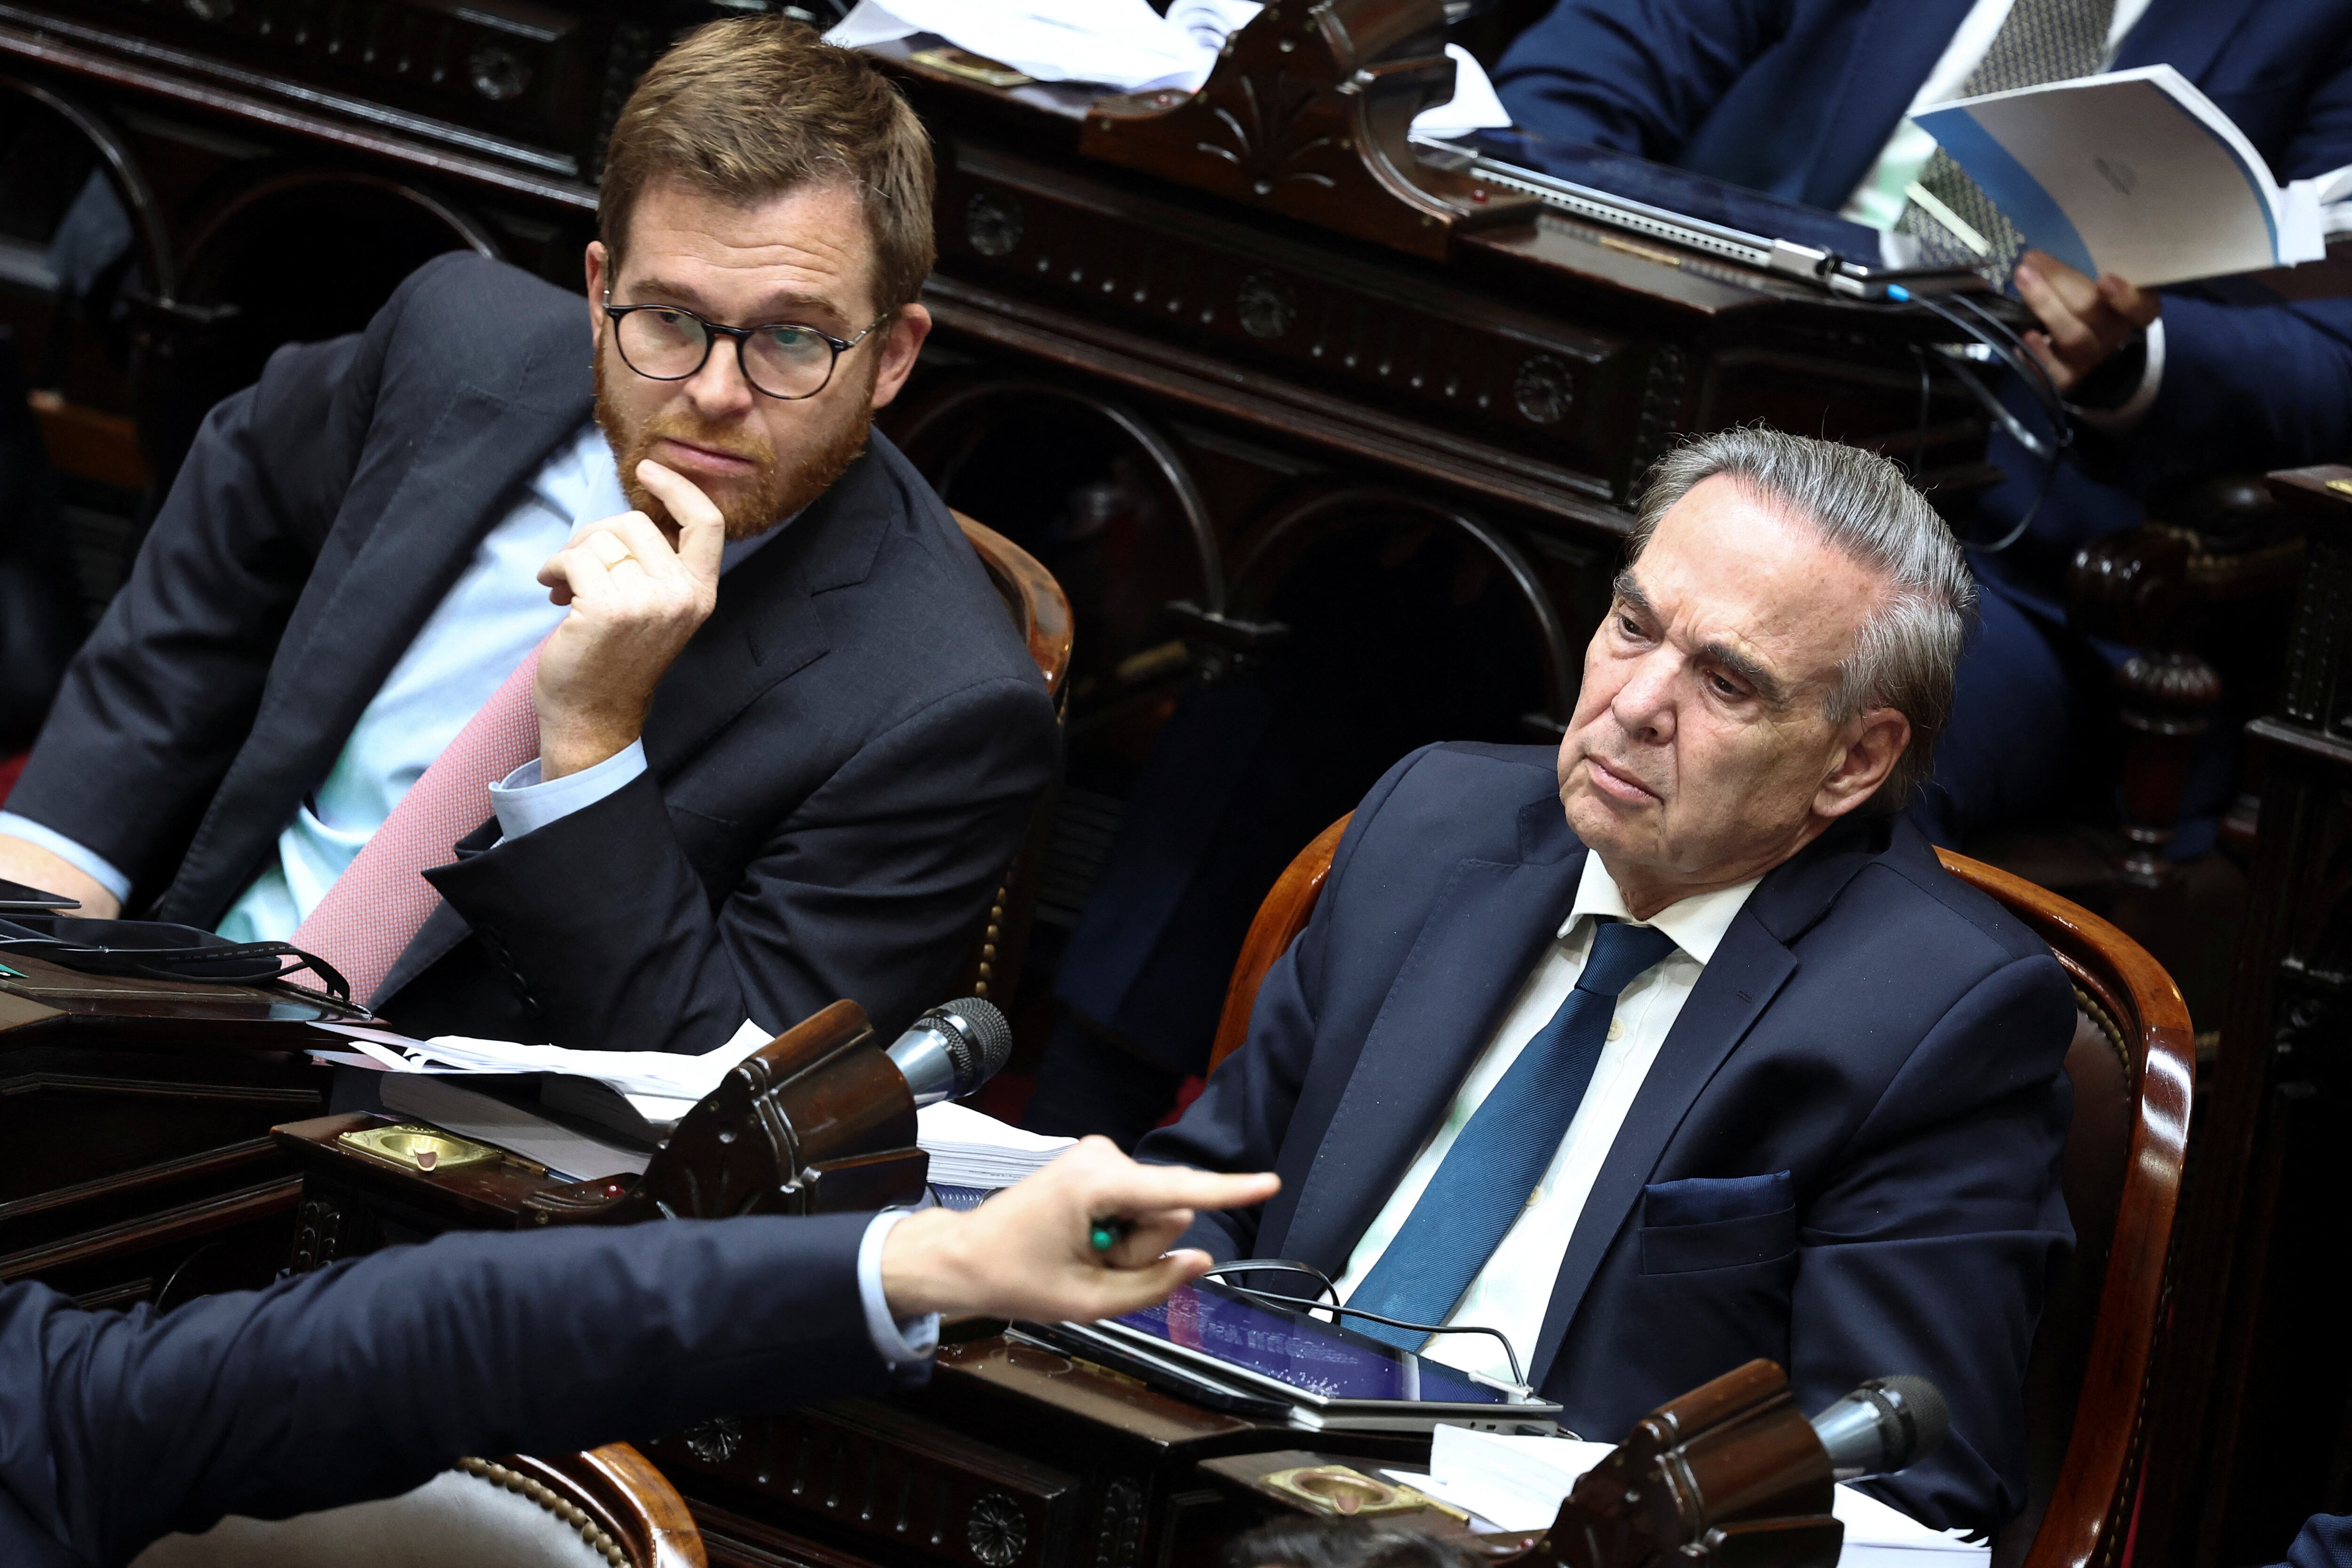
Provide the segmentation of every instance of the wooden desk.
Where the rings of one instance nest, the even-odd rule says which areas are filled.
[[[335,1011],[288,988],[263,990],[89,978],[30,958],[10,957],[0,978],[0,1142],[10,1152],[0,1180],[0,1281],[35,1279],[94,1307],[120,1307],[267,1283],[285,1263],[300,1192],[299,1175],[268,1135],[272,1124],[323,1108],[327,1075],[300,1052],[309,1020]]]

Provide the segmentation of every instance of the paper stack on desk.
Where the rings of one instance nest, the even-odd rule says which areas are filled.
[[[449,1037],[422,1041],[359,1026],[322,1026],[353,1041],[355,1053],[320,1052],[320,1057],[384,1072],[381,1098],[387,1110],[513,1152],[574,1180],[643,1172],[655,1144],[738,1063],[770,1041],[770,1033],[748,1021],[727,1044],[707,1054],[570,1050],[551,1046]],[[1018,1182],[1075,1143],[1075,1139],[1033,1134],[953,1102],[940,1102],[918,1112],[918,1142],[931,1154],[930,1181],[954,1206],[969,1206],[994,1189]],[[527,1101],[534,1087],[541,1105],[564,1116],[544,1115]],[[601,1089],[626,1106],[599,1105],[593,1096]],[[583,1120],[619,1135],[610,1139],[578,1125]]]
[[[934,1186],[982,1194],[1019,1182],[1076,1143],[1074,1138],[1045,1136],[1024,1131],[950,1100],[925,1107],[919,1114],[920,1145],[930,1153],[929,1181]]]
[[[1576,1480],[1613,1449],[1611,1444],[1499,1435],[1441,1424],[1433,1429],[1429,1476],[1403,1476],[1410,1484],[1507,1532],[1549,1528]],[[1832,1513],[1845,1527],[1841,1568],[1979,1568],[1990,1561],[1990,1545],[1964,1542],[1961,1531],[1939,1531],[1917,1523],[1893,1508],[1844,1484],[1833,1488]]]

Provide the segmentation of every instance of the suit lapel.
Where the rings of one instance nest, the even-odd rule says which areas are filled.
[[[1526,855],[1529,812],[1559,820],[1558,803],[1547,797],[1522,810],[1522,857],[1511,863],[1467,858],[1458,863],[1432,906],[1373,1022],[1323,1139],[1280,1243],[1283,1252],[1337,1273],[1444,1114],[1572,901],[1586,854],[1560,822],[1549,858]]]
[[[1764,879],[1733,921],[1661,1047],[1578,1217],[1528,1369],[1533,1384],[1540,1387],[1594,1276],[1690,1109],[1800,965],[1790,946],[1824,914],[1845,884],[1887,844],[1887,820],[1847,818]]]
[[[2214,5],[2206,0],[2152,0],[2148,8],[2126,35],[2114,62],[2114,68],[2124,69],[2159,63],[2168,64],[2192,82],[2201,81],[2229,37],[2255,8],[2252,4]]]
[[[1829,212],[1839,212],[1874,163],[1975,0],[1876,0],[1862,18],[1841,79],[1817,111],[1822,130],[1797,198]]]
[[[1701,974],[1645,1078],[1578,1218],[1528,1369],[1533,1383],[1540,1387],[1567,1328],[1606,1253],[1691,1105],[1797,966],[1795,959],[1756,917],[1750,898]]]
[[[649,768],[658,779],[669,779],[767,690],[824,658],[833,644],[825,595],[866,580],[897,511],[885,467],[870,454],[858,459],[829,489],[722,580],[717,608],[663,679],[644,734]]]
[[[520,399],[475,384],[461,384],[412,449],[415,457],[373,521],[341,520],[312,573],[323,595],[278,651],[252,732],[208,809],[160,912],[208,924],[236,896],[300,802],[330,772],[362,711],[530,474],[588,418],[592,401],[583,353],[576,385],[543,398]]]

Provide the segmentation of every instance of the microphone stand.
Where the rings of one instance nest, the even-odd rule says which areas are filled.
[[[1515,1568],[1833,1568],[1843,1546],[1843,1526],[1832,1514],[1832,1462],[1810,1422],[1795,1405],[1780,1367],[1759,1359],[1676,1398],[1643,1417],[1616,1449],[1578,1481],[1550,1528],[1517,1550],[1489,1551],[1489,1561]]]

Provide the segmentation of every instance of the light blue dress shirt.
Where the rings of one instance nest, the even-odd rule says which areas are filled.
[[[288,940],[408,791],[513,670],[566,615],[536,580],[538,571],[580,528],[629,510],[606,438],[593,419],[542,465],[517,506],[482,540],[467,567],[435,610],[362,713],[330,773],[279,835],[277,859],[230,908],[217,930],[236,942]],[[610,795],[646,769],[641,742],[590,768],[544,784],[535,759],[488,791],[505,837],[520,837]],[[130,878],[93,850],[45,826],[13,813],[0,812],[0,831],[48,848],[123,900],[130,892]],[[781,528],[726,546],[722,573],[781,531]]]

